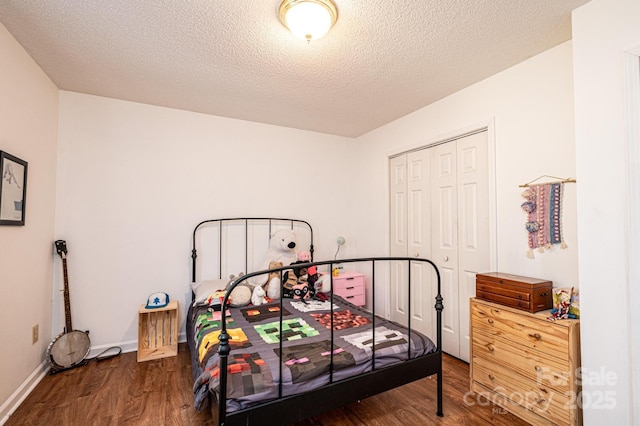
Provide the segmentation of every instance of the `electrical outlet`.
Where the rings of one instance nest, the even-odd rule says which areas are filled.
[[[39,324],[37,324],[32,327],[32,344],[34,344],[38,341],[39,337]]]

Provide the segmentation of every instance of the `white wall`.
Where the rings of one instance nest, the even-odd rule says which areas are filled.
[[[638,286],[639,282],[629,282],[628,235],[630,221],[638,222],[639,217],[627,217],[629,201],[640,202],[628,198],[628,168],[626,131],[623,59],[626,51],[640,47],[640,3],[636,0],[594,0],[573,12],[576,151],[578,178],[579,235],[582,323],[582,365],[589,373],[603,371],[616,377],[607,383],[588,381],[584,384],[584,394],[594,403],[585,405],[585,425],[615,424],[640,424],[640,415],[631,402],[631,345],[630,310],[639,308],[627,303],[631,286]],[[595,374],[595,378],[602,378],[602,374]]]
[[[56,147],[58,119],[58,90],[54,85],[0,23],[0,149],[28,162],[26,210],[26,223],[24,227],[0,226],[0,287],[3,299],[0,311],[0,341],[2,345],[0,352],[0,424],[11,409],[43,371],[42,365],[46,348],[51,339],[51,295],[55,194]],[[32,345],[32,327],[39,323],[39,341]]]
[[[126,350],[134,348],[137,337],[137,310],[152,292],[165,291],[182,305],[181,322],[189,299],[191,231],[202,220],[216,217],[257,216],[293,217],[307,220],[315,227],[316,259],[326,259],[334,254],[336,236],[344,234],[349,242],[351,230],[343,207],[349,205],[352,185],[351,166],[353,140],[345,138],[62,91],[60,95],[60,117],[56,238],[66,239],[69,250],[68,262],[74,327],[89,330],[94,350],[111,344],[124,344]]]
[[[561,45],[367,134],[358,139],[358,152],[361,159],[358,186],[361,210],[368,212],[357,224],[358,244],[372,253],[388,253],[388,232],[373,232],[369,230],[388,230],[388,156],[437,141],[477,126],[494,123],[492,135],[495,143],[496,215],[497,258],[493,263],[498,271],[553,280],[555,287],[579,286],[577,266],[578,250],[576,234],[576,184],[565,184],[563,226],[568,249],[559,248],[543,253],[536,252],[534,260],[527,257],[527,233],[524,227],[526,216],[520,206],[523,201],[519,185],[543,175],[567,177],[575,175],[573,118],[572,47],[570,41]]]

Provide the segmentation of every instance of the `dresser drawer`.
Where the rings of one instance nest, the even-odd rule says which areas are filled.
[[[474,330],[472,354],[474,363],[503,365],[519,373],[542,386],[553,388],[561,392],[569,392],[571,376],[568,361],[559,359],[539,351],[531,350],[519,345],[515,345],[508,341]],[[474,369],[471,374],[476,374]]]
[[[529,299],[529,295],[519,295],[522,296],[526,296],[526,299],[518,298],[509,297],[501,294],[494,293],[487,291],[476,289],[476,297],[481,299],[503,304],[503,305],[521,309],[528,311],[531,309],[531,304],[527,299]]]
[[[362,306],[366,304],[365,296],[364,294],[354,295],[350,295],[346,296],[338,293],[337,291],[336,294],[349,302],[357,306]]]
[[[336,292],[340,291],[349,292],[354,292],[357,294],[364,292],[364,288],[365,284],[364,275],[350,272],[346,272],[338,276],[333,278],[333,286]]]
[[[346,300],[358,306],[361,306],[365,304],[365,282],[364,275],[362,274],[347,271],[338,276],[333,278],[333,287],[335,294],[340,296]]]
[[[480,358],[474,365],[474,382],[480,384],[495,394],[491,398],[495,400],[501,398],[516,401],[524,408],[556,424],[567,424],[571,421],[568,409],[573,402],[568,393],[560,392],[548,387],[542,386],[534,381],[520,375],[506,367],[487,362]]]
[[[492,283],[487,282],[477,279],[476,286],[476,292],[481,291],[495,294],[524,301],[529,301],[531,297],[531,292],[513,287],[509,288]]]
[[[471,318],[473,330],[479,330],[491,336],[502,337],[511,342],[520,344],[529,349],[535,349],[562,360],[568,360],[569,355],[568,340],[568,328],[559,326],[552,327],[553,323],[541,317],[540,319],[510,311],[508,307],[502,308],[493,305],[482,303],[471,303]]]

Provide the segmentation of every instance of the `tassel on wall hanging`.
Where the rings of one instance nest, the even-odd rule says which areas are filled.
[[[527,213],[527,220],[524,226],[528,232],[528,246],[527,257],[533,258],[535,248],[541,253],[558,243],[563,249],[567,247],[566,243],[563,239],[562,226],[562,205],[563,185],[568,182],[577,182],[570,178],[565,179],[544,175],[519,186],[527,189],[521,194],[526,201],[521,204],[521,208]],[[537,184],[533,183],[543,178],[559,179],[556,181]]]

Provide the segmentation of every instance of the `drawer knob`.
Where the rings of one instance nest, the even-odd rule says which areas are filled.
[[[420,255],[419,251],[418,253],[417,251],[415,254],[415,257],[419,257]]]
[[[449,260],[448,256],[445,255],[443,258],[443,261],[446,262]]]
[[[536,397],[535,399],[534,397],[534,401],[538,404],[541,404],[547,401],[546,400],[545,398],[540,398]]]
[[[533,334],[529,334],[529,338],[530,337],[536,340],[540,340],[541,339],[541,335],[539,333],[535,333]]]
[[[488,351],[493,352],[494,350],[494,346],[493,348],[492,344],[488,344],[487,347]]]
[[[489,372],[488,377],[489,379],[493,381],[494,379],[495,381],[495,377],[491,374]]]
[[[486,321],[490,324],[493,324],[494,323],[493,319],[490,318]]]

